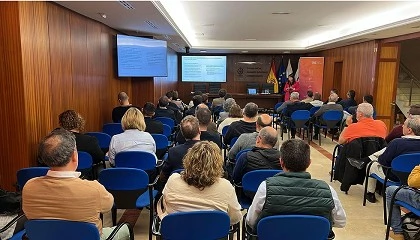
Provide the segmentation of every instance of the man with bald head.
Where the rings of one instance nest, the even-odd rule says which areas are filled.
[[[256,139],[255,146],[251,151],[241,154],[237,160],[235,166],[232,177],[233,181],[237,183],[241,182],[243,175],[248,172],[255,170],[264,169],[281,169],[280,162],[279,163],[280,156],[280,152],[274,148],[278,137],[277,130],[270,126],[268,126],[261,129]]]
[[[118,101],[120,105],[120,106],[114,108],[112,112],[112,119],[114,123],[119,123],[127,110],[131,107],[134,107],[130,104],[128,94],[124,92],[120,92],[118,95]]]

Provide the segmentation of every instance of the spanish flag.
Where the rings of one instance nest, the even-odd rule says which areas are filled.
[[[275,72],[275,62],[273,57],[271,64],[270,70],[267,78],[267,83],[271,83],[274,84],[274,93],[278,93],[278,83],[277,78]]]

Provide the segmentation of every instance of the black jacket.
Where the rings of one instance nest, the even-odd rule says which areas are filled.
[[[99,163],[103,160],[105,155],[101,148],[100,149],[98,141],[95,137],[78,133],[74,132],[72,133],[75,135],[76,141],[77,150],[79,151],[83,151],[89,153],[92,157],[93,162],[94,164]]]

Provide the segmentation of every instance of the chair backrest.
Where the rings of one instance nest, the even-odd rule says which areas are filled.
[[[81,171],[83,170],[90,169],[92,167],[93,161],[91,155],[89,153],[82,151],[78,151],[78,164],[77,171]]]
[[[22,190],[27,181],[33,178],[38,177],[45,176],[47,173],[49,169],[48,167],[31,167],[29,168],[24,168],[17,171],[17,180],[19,189]]]
[[[108,123],[103,125],[103,129],[102,132],[103,132],[111,136],[111,137],[117,134],[123,133],[125,131],[123,131],[121,123]]]
[[[257,234],[259,240],[266,240],[279,239],[280,235],[282,240],[327,240],[330,230],[330,223],[326,218],[318,216],[306,215],[277,215],[263,218],[260,220],[257,226]]]
[[[227,125],[223,127],[222,130],[222,136],[225,136],[228,130],[230,125]]]
[[[266,169],[262,170],[254,170],[249,172],[244,175],[242,179],[242,183],[243,191],[251,192],[255,193],[258,189],[259,185],[269,177],[271,177],[281,172],[283,170],[269,170]]]
[[[231,139],[230,143],[230,147],[231,147],[235,144],[238,139],[238,137],[235,137]]]
[[[319,110],[321,108],[319,107],[313,107],[308,111],[310,111],[310,115],[313,116],[315,112]]]
[[[155,169],[156,165],[156,159],[155,155],[149,152],[141,151],[124,151],[116,154],[115,159],[115,167],[120,168],[120,167],[141,169],[145,171],[151,170]]]
[[[242,154],[247,152],[251,150],[250,148],[246,148],[248,149],[243,149],[238,152],[235,157],[235,161],[236,159],[237,161]]]
[[[274,112],[276,112],[277,108],[279,108],[283,103],[284,102],[279,102],[275,104],[274,107]]]
[[[295,127],[297,128],[301,128],[305,126],[306,122],[308,122],[310,118],[310,112],[307,110],[297,110],[293,112],[291,116],[291,120],[295,123]]]
[[[97,228],[93,223],[58,220],[40,219],[38,220],[32,220],[26,221],[25,226],[27,236],[31,240],[73,240],[77,239],[90,240],[99,240],[100,238],[99,232]]]
[[[154,119],[163,123],[164,124],[168,125],[171,129],[171,130],[175,127],[175,123],[173,119],[166,117],[158,117],[154,118]]]
[[[168,145],[168,137],[163,134],[151,134],[154,140],[156,145],[156,149],[167,149]]]
[[[397,157],[393,159],[391,163],[392,171],[399,179],[400,181],[403,185],[407,185],[408,176],[414,168],[414,167],[419,165],[420,163],[420,152],[418,153],[404,154]]]
[[[111,139],[111,136],[105,133],[99,132],[87,132],[86,135],[92,136],[97,138],[99,145],[101,149],[109,148],[110,143]]]
[[[323,120],[326,124],[328,128],[332,128],[337,126],[337,123],[341,122],[343,117],[343,112],[341,111],[334,110],[330,110],[323,113],[322,118]]]
[[[140,169],[128,168],[110,168],[102,170],[99,174],[98,181],[113,195],[114,199],[114,203],[117,208],[124,209],[132,209],[136,207],[136,201],[140,195],[146,191],[148,186],[149,178],[146,172]]]
[[[172,131],[171,127],[169,125],[165,124],[163,124],[163,135],[165,135],[168,139],[170,135],[171,135]]]
[[[179,168],[181,169],[177,169],[171,172],[171,176],[173,173],[180,173],[185,170],[183,169],[185,168]]]
[[[229,234],[230,222],[229,216],[225,212],[213,210],[215,211],[203,211],[181,212],[173,213],[166,216],[162,219],[161,228],[161,232],[163,239],[178,240],[192,239],[209,240],[213,240],[223,238]]]

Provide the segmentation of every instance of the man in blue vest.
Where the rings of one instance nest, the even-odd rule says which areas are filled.
[[[261,183],[250,207],[247,215],[246,222],[251,228],[255,230],[259,220],[265,217],[274,215],[293,214],[315,215],[327,218],[333,227],[344,227],[346,223],[346,214],[338,198],[336,191],[325,182],[320,180],[312,179],[310,173],[306,172],[311,162],[310,157],[310,148],[308,144],[302,140],[298,139],[292,139],[284,142],[281,147],[280,152],[280,161],[283,171]]]

